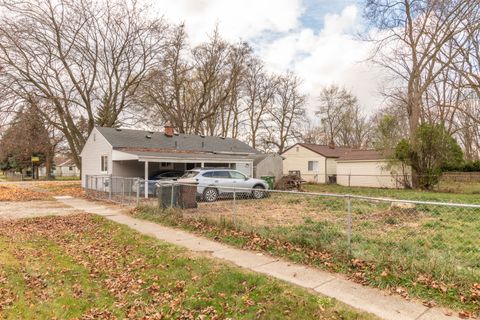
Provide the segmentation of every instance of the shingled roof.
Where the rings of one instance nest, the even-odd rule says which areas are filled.
[[[297,146],[301,146],[323,156],[327,158],[338,158],[341,156],[345,154],[352,149],[347,147],[331,147],[326,145],[322,145],[305,143],[298,143],[283,152],[285,152],[290,149]]]
[[[175,134],[172,136],[168,136],[163,132],[154,132],[141,130],[123,129],[119,129],[107,127],[95,127],[106,139],[110,143],[114,149],[138,149],[165,150],[185,152],[207,152],[216,153],[221,152],[239,154],[256,154],[260,152],[245,143],[233,138],[226,138],[210,136],[205,136],[186,134]]]
[[[348,161],[353,160],[358,161],[379,160],[385,159],[386,158],[383,151],[375,150],[351,150],[351,151],[341,156],[338,160],[339,161]]]

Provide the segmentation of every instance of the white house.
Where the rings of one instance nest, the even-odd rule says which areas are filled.
[[[139,177],[147,179],[152,175],[161,171],[177,170],[183,171],[198,167],[228,167],[233,168],[249,176],[253,176],[253,156],[260,152],[237,139],[218,137],[174,133],[173,127],[167,126],[164,132],[155,132],[139,130],[108,128],[110,127],[95,127],[90,134],[81,153],[82,167],[82,186],[86,184],[85,176],[90,175],[109,175],[123,177]]]
[[[295,173],[293,174],[298,174],[305,180],[309,182],[320,183],[327,183],[336,173],[336,159],[350,150],[349,148],[313,144],[301,143],[297,143],[283,152],[281,155],[284,159],[283,164],[283,172],[285,175]]]
[[[80,177],[80,171],[72,159],[66,156],[56,156],[54,159],[54,166],[52,167],[51,174],[56,177]],[[46,176],[46,167],[42,165],[39,169],[39,176]]]

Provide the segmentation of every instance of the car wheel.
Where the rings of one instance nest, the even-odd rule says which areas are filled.
[[[217,189],[213,188],[206,188],[203,193],[203,199],[208,202],[212,202],[216,201],[218,197],[218,193]]]
[[[256,199],[260,199],[264,197],[265,195],[265,188],[262,186],[258,185],[254,187],[252,193],[252,197]]]

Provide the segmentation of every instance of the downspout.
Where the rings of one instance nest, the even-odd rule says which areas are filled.
[[[327,157],[325,157],[325,167],[324,165],[325,171],[325,182],[323,183],[327,184]]]

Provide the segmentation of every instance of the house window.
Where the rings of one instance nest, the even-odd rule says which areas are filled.
[[[308,171],[318,171],[318,161],[308,161]]]
[[[104,155],[102,156],[101,157],[101,172],[108,172],[108,156]]]
[[[169,162],[161,162],[161,167],[170,167],[171,163]]]
[[[297,145],[296,150],[296,152],[299,152],[299,147]]]
[[[73,171],[73,166],[69,166],[69,171]]]

